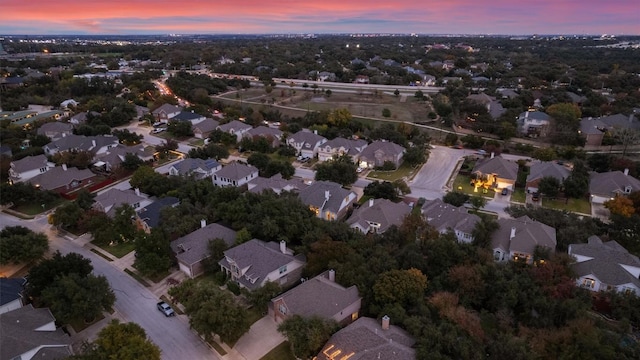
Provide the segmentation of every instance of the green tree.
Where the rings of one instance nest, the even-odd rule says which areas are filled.
[[[582,198],[587,194],[589,186],[589,175],[588,171],[586,167],[582,161],[577,161],[574,163],[574,167],[570,175],[565,179],[563,183],[565,195],[572,198]]]
[[[86,209],[79,206],[77,202],[71,202],[62,205],[56,208],[55,212],[50,215],[49,219],[49,223],[55,226],[63,228],[63,229],[76,228]]]
[[[75,253],[70,253],[63,256],[58,250],[50,259],[45,259],[30,269],[29,276],[29,281],[26,287],[27,296],[35,298],[39,298],[43,290],[55,281],[56,277],[72,274],[77,274],[81,277],[86,277],[92,272],[93,268],[89,259],[83,257],[79,254]]]
[[[545,147],[543,148],[539,148],[534,151],[532,155],[533,158],[543,161],[551,161],[557,158],[557,154],[554,148],[549,147]]]
[[[282,288],[275,282],[268,281],[261,287],[249,293],[248,297],[251,304],[260,309],[267,311],[267,305],[272,301],[270,300],[274,298],[282,292]]]
[[[550,176],[546,176],[541,179],[538,185],[538,191],[542,194],[550,198],[556,198],[560,190],[560,186],[561,186],[560,182],[557,178]]]
[[[89,210],[93,205],[94,204],[96,195],[92,193],[91,193],[86,189],[84,188],[79,191],[78,190],[77,196],[75,202],[78,206],[84,210]]]
[[[470,197],[469,195],[461,192],[456,191],[452,191],[450,192],[449,192],[443,196],[443,202],[450,204],[457,207],[463,206],[468,200],[469,202]]]
[[[49,248],[48,237],[43,233],[36,233],[26,227],[20,226],[9,226],[0,231],[0,264],[3,265],[10,263],[19,263],[33,261],[42,257]]]
[[[193,136],[193,132],[192,125],[190,121],[170,121],[167,128],[167,131],[174,135],[178,137],[188,137]]]
[[[316,173],[315,180],[320,181],[326,180],[336,182],[345,185],[349,185],[355,182],[358,178],[356,170],[357,170],[357,166],[352,161],[348,155],[344,155],[339,158],[321,163],[316,166]]]
[[[126,153],[125,157],[120,166],[124,169],[131,171],[135,171],[136,170],[143,164],[144,164],[143,160],[141,159],[136,155],[131,153]]]
[[[334,110],[330,112],[327,119],[328,123],[332,126],[341,128],[348,127],[352,119],[352,114],[348,109],[344,108],[340,108]]]
[[[41,301],[52,310],[51,311],[58,321],[65,323],[75,320],[93,320],[103,312],[109,310],[115,301],[115,296],[109,285],[107,279],[103,276],[95,276],[91,274],[82,277],[76,273],[72,273],[67,275],[59,276],[42,291]]]
[[[487,204],[487,199],[482,196],[478,195],[475,195],[470,197],[469,201],[473,208],[476,213]]]
[[[118,319],[114,319],[98,333],[98,336],[83,355],[71,357],[71,359],[87,359],[106,360],[110,359],[129,360],[136,360],[140,359],[151,360],[161,360],[161,354],[160,349],[152,342],[148,339],[145,330],[137,324],[132,322],[126,323],[120,323]]]
[[[421,164],[426,161],[426,150],[425,146],[414,145],[408,148],[405,153],[403,157],[404,161],[411,166],[416,166]]]
[[[425,99],[424,98],[424,94],[421,90],[417,90],[414,95],[415,98],[419,100]]]
[[[427,277],[418,269],[412,268],[407,270],[392,270],[383,273],[378,276],[373,287],[373,291],[376,302],[384,306],[396,303],[404,306],[415,304],[423,300],[427,286]]]
[[[330,322],[316,316],[306,319],[297,314],[284,320],[278,327],[278,331],[287,337],[291,345],[293,354],[298,358],[308,359],[317,354],[328,340],[332,333],[336,331],[338,327],[334,322]]]
[[[164,273],[170,268],[172,263],[171,258],[171,251],[169,238],[165,232],[160,228],[153,228],[149,234],[144,233],[140,233],[136,236],[135,245],[136,256],[134,262],[135,268],[145,276],[150,277]]]
[[[391,116],[391,112],[388,108],[384,108],[382,111],[382,115],[383,117],[387,117],[387,118]]]
[[[376,180],[366,186],[363,192],[364,195],[374,198],[379,198],[388,199],[394,201],[398,200],[398,190],[394,184],[388,181],[380,182]]]

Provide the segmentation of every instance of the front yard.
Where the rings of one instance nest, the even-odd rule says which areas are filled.
[[[511,201],[513,202],[522,203],[522,204],[526,203],[526,194],[524,190],[522,189],[516,189],[511,195]]]
[[[471,178],[467,175],[458,174],[455,179],[453,185],[453,191],[457,191],[473,196],[480,195],[488,199],[493,199],[495,192],[491,189],[485,189],[481,188],[475,189],[474,185],[471,184]]]
[[[552,199],[542,198],[542,206],[548,208],[559,210],[565,210],[571,212],[586,214],[591,215],[591,204],[585,199],[574,199],[570,198],[568,201],[565,199]]]
[[[412,177],[415,173],[416,169],[403,162],[397,170],[393,171],[380,171],[374,170],[370,171],[366,178],[373,180],[387,181],[392,182],[398,180],[402,180],[404,177],[408,178]]]
[[[296,358],[291,351],[291,346],[289,342],[285,341],[273,349],[259,360],[295,360]]]
[[[135,250],[135,245],[132,240],[128,242],[122,242],[115,245],[104,245],[94,244],[118,258],[121,258],[130,252]]]

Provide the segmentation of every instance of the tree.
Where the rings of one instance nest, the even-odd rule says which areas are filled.
[[[26,287],[26,292],[28,296],[38,298],[42,292],[46,288],[55,281],[56,277],[72,274],[77,274],[81,277],[86,277],[92,272],[93,268],[89,259],[83,257],[79,254],[75,253],[70,253],[63,256],[58,250],[50,259],[44,260],[30,269],[29,276],[29,281]]]
[[[267,312],[267,305],[272,301],[270,300],[274,298],[282,292],[282,289],[277,282],[273,282],[269,281],[261,287],[249,293],[248,297],[252,305]]]
[[[398,200],[398,191],[396,187],[393,183],[386,181],[380,182],[376,180],[366,186],[363,192],[364,195],[374,198],[379,198],[388,199],[394,201]]]
[[[450,204],[457,207],[463,206],[467,201],[469,201],[470,196],[467,194],[460,192],[456,191],[452,191],[450,192],[449,192],[443,196],[443,202]]]
[[[112,134],[117,137],[119,142],[128,146],[139,144],[143,138],[143,135],[139,134],[135,132],[131,132],[127,129],[119,130],[117,129],[112,131]]]
[[[168,156],[169,152],[178,149],[178,142],[172,139],[168,139],[162,144],[156,145],[155,150],[160,154],[158,155],[162,158],[166,158],[164,157]]]
[[[347,127],[350,123],[352,119],[352,114],[348,109],[344,108],[340,108],[334,110],[330,112],[327,118],[328,124],[335,127],[342,128]]]
[[[212,158],[218,160],[226,158],[229,156],[229,152],[226,147],[218,144],[210,143],[204,147],[190,149],[188,153],[188,157],[193,158],[199,158],[204,160]]]
[[[538,191],[542,194],[550,198],[555,198],[558,194],[560,190],[560,186],[561,186],[560,182],[557,178],[550,176],[544,176],[540,181],[538,185]]]
[[[406,151],[403,158],[406,163],[414,167],[423,163],[426,161],[426,151],[425,146],[415,145],[410,147]]]
[[[55,226],[63,228],[63,229],[76,228],[86,209],[84,209],[78,205],[78,202],[71,202],[62,205],[56,208],[55,212],[50,215],[49,219],[49,223]]]
[[[617,196],[612,199],[605,202],[604,205],[611,213],[625,217],[631,217],[635,213],[635,209],[634,204],[632,200],[626,197],[622,196]]]
[[[43,233],[36,233],[26,227],[20,226],[11,226],[3,229],[0,233],[0,264],[3,265],[10,263],[19,263],[33,261],[42,257],[49,248],[48,237]]]
[[[424,297],[427,286],[427,277],[418,269],[412,268],[407,270],[392,270],[383,273],[378,276],[373,287],[374,299],[381,305],[399,304],[403,306],[413,305],[422,301]]]
[[[387,118],[391,116],[391,112],[388,108],[384,108],[382,111],[382,115],[383,117],[387,117]]]
[[[135,267],[142,274],[149,277],[164,273],[170,268],[172,263],[171,256],[170,240],[165,232],[160,228],[153,228],[149,234],[140,233],[136,236],[135,243],[135,248],[136,254],[134,262]]]
[[[414,95],[415,98],[419,100],[421,100],[425,98],[424,94],[421,90],[417,90]]]
[[[125,157],[120,166],[124,169],[131,171],[135,171],[136,170],[145,162],[136,155],[131,153],[126,153]]]
[[[84,188],[79,191],[78,191],[75,202],[81,209],[85,210],[89,210],[93,205],[94,204],[96,195],[90,192],[85,188]]]
[[[447,134],[445,137],[445,145],[450,146],[455,145],[458,141],[458,135],[451,133],[447,133]]]
[[[170,121],[167,128],[167,131],[174,135],[178,137],[188,137],[193,136],[193,132],[192,125],[190,121]]]
[[[470,197],[469,201],[473,208],[476,213],[478,212],[480,208],[482,208],[486,205],[487,201],[487,199],[482,196],[479,195],[475,195]]]
[[[294,315],[284,320],[278,327],[278,331],[287,337],[291,345],[293,354],[298,358],[308,359],[317,354],[328,340],[332,333],[336,331],[338,327],[334,322],[328,321],[316,316],[307,319],[298,315]]]
[[[326,180],[336,182],[345,185],[349,185],[355,182],[358,178],[356,170],[357,170],[357,166],[352,161],[348,155],[343,155],[341,157],[328,161],[316,165],[316,173],[315,180],[320,181]]]
[[[564,192],[567,197],[576,198],[581,198],[585,196],[588,191],[589,185],[589,174],[587,169],[585,165],[582,161],[577,161],[574,163],[574,167],[570,175],[564,180],[563,184],[564,188]]]
[[[115,296],[109,285],[107,279],[103,276],[95,276],[91,274],[82,277],[76,273],[72,273],[58,277],[42,291],[41,302],[49,308],[57,320],[63,323],[67,323],[76,320],[84,320],[91,321],[103,312],[111,308],[115,301]]]
[[[248,157],[247,162],[251,165],[255,166],[259,171],[263,171],[266,170],[267,166],[268,165],[270,161],[270,157],[266,154],[259,152],[254,152]]]
[[[554,148],[548,147],[544,147],[546,148],[540,148],[536,149],[532,155],[533,158],[543,161],[550,161],[558,157]]]
[[[129,360],[136,360],[140,359],[153,360],[161,360],[161,354],[160,349],[152,342],[147,337],[145,330],[137,324],[132,322],[126,323],[120,323],[118,319],[114,319],[98,333],[98,336],[83,355],[72,357],[70,359],[89,359],[106,360],[110,359]]]

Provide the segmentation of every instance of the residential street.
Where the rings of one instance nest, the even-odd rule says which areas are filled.
[[[219,359],[189,327],[188,320],[185,316],[179,316],[167,318],[156,309],[157,298],[145,287],[111,263],[87,249],[81,239],[69,240],[58,236],[48,223],[46,216],[39,216],[33,220],[21,220],[4,213],[0,213],[0,227],[21,225],[36,231],[45,233],[49,236],[51,251],[59,250],[63,254],[75,252],[91,260],[95,274],[106,276],[117,298],[114,317],[127,321],[135,322],[142,326],[151,340],[160,347],[163,359],[171,360],[178,359]]]

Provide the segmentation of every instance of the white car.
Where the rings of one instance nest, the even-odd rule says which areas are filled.
[[[154,134],[157,134],[162,132],[166,130],[166,128],[157,128],[151,131],[153,132],[150,133]]]
[[[360,172],[364,171],[364,169],[360,167],[358,167],[356,171],[358,173],[362,173]]]

